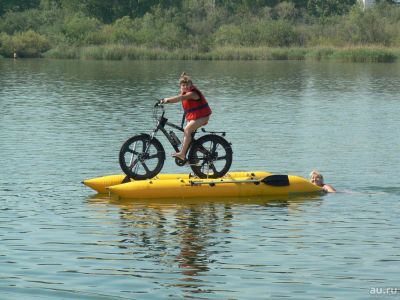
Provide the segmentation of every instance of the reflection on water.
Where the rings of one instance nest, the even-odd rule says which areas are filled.
[[[346,64],[326,62],[259,62],[123,61],[119,62],[32,60],[0,60],[0,202],[0,299],[180,299],[263,299],[267,298],[316,299],[326,298],[347,299],[367,299],[371,287],[398,286],[399,239],[398,234],[400,209],[397,167],[400,162],[397,152],[400,126],[398,93],[400,64]],[[317,168],[324,174],[327,181],[340,191],[336,194],[280,199],[263,198],[166,200],[152,201],[124,201],[102,196],[88,196],[93,192],[79,184],[83,179],[119,173],[118,156],[120,144],[133,134],[149,131],[154,125],[151,115],[151,105],[156,99],[177,93],[177,78],[184,70],[190,73],[209,101],[214,113],[207,127],[211,130],[225,130],[234,150],[233,171],[256,170],[307,176],[311,169]],[[188,173],[189,169],[177,167],[169,156],[162,171],[170,173]],[[171,121],[179,123],[182,111],[178,105],[170,105],[168,112]]]
[[[216,293],[214,283],[210,279],[211,265],[217,265],[221,263],[216,257],[221,256],[230,256],[232,239],[235,239],[235,230],[234,218],[241,209],[241,205],[245,205],[251,208],[267,209],[270,207],[285,215],[291,215],[301,213],[301,205],[310,201],[321,203],[321,196],[306,196],[277,199],[265,197],[261,198],[222,198],[209,202],[205,202],[200,199],[192,199],[184,201],[177,201],[173,199],[141,201],[119,199],[103,195],[96,195],[88,198],[88,204],[97,208],[119,208],[120,225],[118,247],[124,250],[126,255],[131,255],[140,259],[148,259],[153,260],[162,266],[161,269],[170,269],[173,274],[180,274],[178,279],[167,285],[179,288],[187,295],[193,294]],[[227,275],[212,275],[211,278],[223,276]],[[259,237],[263,236],[262,232]]]

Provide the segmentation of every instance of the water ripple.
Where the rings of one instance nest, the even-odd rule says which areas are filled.
[[[262,299],[269,298],[314,299],[367,299],[371,287],[397,287],[400,240],[396,233],[399,226],[399,192],[396,166],[399,162],[396,147],[399,143],[398,92],[400,69],[398,64],[352,64],[297,62],[101,62],[92,61],[0,60],[1,141],[0,210],[0,289],[2,299],[161,299],[169,298],[218,299]],[[154,125],[149,108],[154,100],[177,93],[175,74],[179,75],[183,70],[190,70],[211,103],[214,113],[208,126],[210,130],[225,129],[234,148],[234,170],[262,170],[306,176],[311,169],[318,168],[341,192],[334,195],[277,199],[254,198],[210,199],[206,201],[121,201],[107,196],[91,195],[91,191],[80,185],[81,179],[120,172],[117,155],[122,141],[136,133],[150,130]],[[170,106],[170,119],[179,123],[181,110],[178,106]],[[166,172],[185,172],[168,159],[164,167]]]

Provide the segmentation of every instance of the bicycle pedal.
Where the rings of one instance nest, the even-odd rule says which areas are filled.
[[[187,164],[188,162],[188,160],[187,159],[183,160],[177,157],[175,159],[175,163],[179,166],[183,166]]]

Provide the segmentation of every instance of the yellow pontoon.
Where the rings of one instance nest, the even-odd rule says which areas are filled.
[[[311,183],[304,178],[292,175],[277,175],[267,172],[254,171],[256,172],[231,172],[222,178],[216,179],[200,179],[187,174],[161,174],[154,178],[149,180],[136,181],[127,179],[124,175],[112,175],[86,180],[83,183],[100,193],[104,193],[108,191],[123,198],[138,199],[174,198],[223,197],[241,197],[264,196],[277,196],[306,193],[314,193],[323,191],[321,188]]]

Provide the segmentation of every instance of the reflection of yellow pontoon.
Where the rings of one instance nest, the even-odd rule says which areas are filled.
[[[271,196],[281,196],[295,194],[323,192],[321,188],[311,183],[302,177],[290,175],[277,175],[267,172],[231,172],[222,178],[216,179],[201,179],[193,177],[188,174],[169,174],[159,175],[152,179],[139,181],[127,180],[124,184],[125,175],[112,175],[86,180],[83,183],[100,193],[104,193],[108,191],[123,198],[139,199],[180,198],[197,198],[236,197]]]

